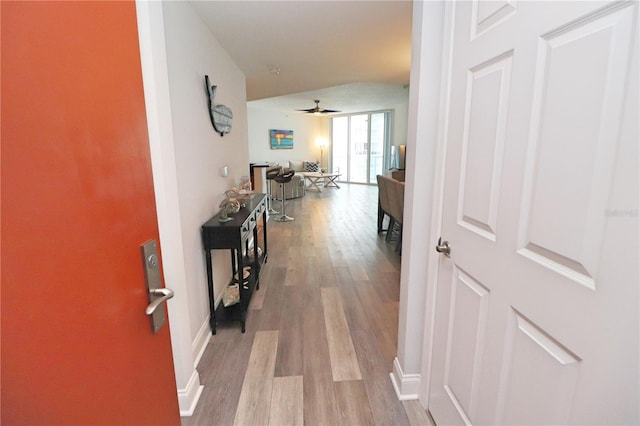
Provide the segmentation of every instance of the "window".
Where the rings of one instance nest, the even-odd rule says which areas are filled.
[[[343,174],[339,180],[356,183],[376,184],[376,174],[382,174],[385,162],[385,155],[390,145],[391,111],[361,113],[332,118],[332,171]]]

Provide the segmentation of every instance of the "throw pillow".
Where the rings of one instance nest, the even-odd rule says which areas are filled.
[[[302,161],[289,161],[289,168],[297,172],[301,172],[304,171],[304,162]]]
[[[316,162],[305,162],[305,172],[318,172],[319,170],[319,164]]]

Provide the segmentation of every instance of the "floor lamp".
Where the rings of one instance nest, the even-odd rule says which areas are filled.
[[[323,151],[326,146],[326,142],[322,141],[321,141],[319,145],[321,150],[320,170],[322,173],[323,167],[322,169],[323,159]]]

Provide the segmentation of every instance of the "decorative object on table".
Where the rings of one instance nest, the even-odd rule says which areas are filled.
[[[241,207],[246,205],[246,202],[252,198],[255,194],[253,191],[245,189],[240,189],[233,187],[225,192],[225,196],[229,199],[235,199],[239,202]]]
[[[223,223],[233,220],[233,218],[229,216],[239,212],[241,206],[240,202],[237,198],[233,197],[226,197],[219,206],[221,208],[218,221]]]
[[[270,137],[271,149],[293,149],[293,130],[280,130],[270,129]]]
[[[222,136],[231,131],[233,119],[233,114],[230,108],[224,105],[215,105],[214,102],[217,86],[210,84],[208,75],[205,75],[205,82],[208,98],[208,105],[210,118],[215,131]]]
[[[242,176],[240,179],[239,190],[244,190],[250,192],[252,189],[251,180],[249,176]]]
[[[226,307],[231,306],[238,303],[240,301],[239,286],[237,282],[226,287],[223,293],[223,306]]]

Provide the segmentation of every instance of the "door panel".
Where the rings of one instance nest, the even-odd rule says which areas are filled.
[[[501,1],[482,1],[474,2],[473,5],[471,21],[472,33],[473,39],[482,33],[489,30],[493,27],[499,25],[504,20],[509,18],[511,14],[515,13],[517,9],[517,0]]]
[[[478,385],[481,361],[486,337],[485,333],[489,299],[489,292],[487,288],[470,276],[460,270],[456,270],[452,290],[447,345],[447,364],[445,368],[445,386],[450,397],[455,400],[466,413],[474,413],[479,391]]]
[[[512,309],[508,316],[508,329],[505,340],[505,355],[502,368],[497,411],[497,424],[503,424],[565,424],[569,423],[573,397],[576,390],[580,359],[569,350],[518,312]]]
[[[624,98],[634,9],[626,7],[609,13],[600,11],[588,15],[577,23],[573,22],[555,29],[545,36],[539,47],[533,97],[534,107],[529,138],[529,148],[519,240],[520,254],[589,288],[595,288],[595,279],[604,227],[604,217],[615,164],[616,143]],[[557,159],[571,160],[570,174],[566,163]]]
[[[429,409],[438,424],[590,424],[637,423],[639,333],[638,208],[638,113],[637,2],[459,2],[447,5],[452,27],[450,84],[445,171],[442,239],[450,241],[451,258],[441,257],[437,284]]]
[[[462,153],[462,159],[458,207],[458,224],[495,242],[503,157],[505,133],[506,130],[512,56],[513,52],[508,52],[469,70],[467,81],[467,92]]]
[[[2,343],[1,424],[180,424],[172,355],[168,325],[154,335],[145,309],[148,303],[139,245],[158,236],[134,2],[5,2],[0,4],[2,23],[2,183]]]

